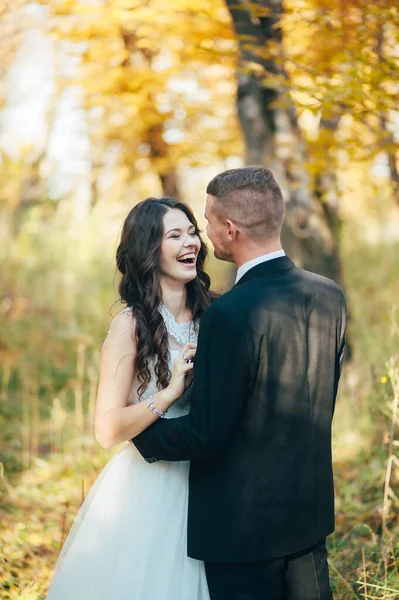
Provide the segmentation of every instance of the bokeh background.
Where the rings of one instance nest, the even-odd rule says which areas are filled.
[[[148,196],[172,195],[191,204],[202,226],[206,184],[218,171],[248,164],[263,164],[273,170],[282,186],[287,204],[284,247],[298,265],[334,278],[345,290],[350,312],[348,355],[336,410],[334,433],[337,529],[329,540],[331,576],[335,599],[399,598],[399,442],[398,419],[399,367],[399,154],[399,12],[396,0],[195,0],[0,0],[0,328],[0,597],[5,599],[43,599],[55,561],[70,524],[98,472],[111,455],[94,442],[92,426],[101,345],[112,317],[119,311],[114,255],[123,219],[134,204]],[[208,267],[215,290],[228,291],[234,275],[230,266],[210,258]]]

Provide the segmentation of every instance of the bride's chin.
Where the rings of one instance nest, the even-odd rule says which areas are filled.
[[[189,282],[194,280],[197,276],[197,271],[195,270],[191,275],[191,276],[188,275],[185,279],[185,283],[189,283]]]
[[[182,280],[184,280],[184,283],[189,283],[189,282],[194,280],[197,276],[197,271],[196,269],[191,272],[187,273],[187,275],[183,276],[182,275]]]
[[[182,285],[186,285],[188,283],[194,280],[197,276],[198,274],[196,269],[192,272],[184,275],[180,274],[179,275],[170,273],[171,274],[164,274],[165,279],[173,280],[182,284]]]

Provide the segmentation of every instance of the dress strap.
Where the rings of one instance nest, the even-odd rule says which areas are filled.
[[[111,322],[108,332],[108,334],[109,334],[116,319],[117,319],[123,314],[129,312],[133,313],[133,309],[131,307],[127,307],[121,311],[115,316]]]

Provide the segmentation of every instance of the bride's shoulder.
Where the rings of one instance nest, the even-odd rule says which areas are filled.
[[[123,310],[117,315],[112,319],[108,333],[107,337],[104,343],[108,341],[108,343],[115,341],[119,342],[123,339],[126,338],[133,341],[135,332],[136,322],[133,309],[128,307]]]
[[[112,321],[108,334],[103,343],[101,351],[101,367],[106,373],[108,369],[114,370],[119,364],[130,365],[130,361],[122,361],[125,357],[134,357],[136,350],[136,325],[133,311],[124,309]]]

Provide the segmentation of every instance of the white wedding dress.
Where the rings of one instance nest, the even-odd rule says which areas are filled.
[[[127,442],[102,471],[82,505],[59,557],[46,600],[209,600],[204,563],[187,557],[187,515],[189,462],[157,462],[150,464],[145,461],[131,442]],[[160,311],[164,319],[169,336],[170,368],[185,342],[197,340],[197,331],[192,323],[177,323],[165,307],[161,306]],[[190,408],[184,396],[169,409],[166,419],[186,415]],[[157,392],[155,375],[144,394],[145,398]],[[137,390],[139,381],[133,381],[130,400],[138,403]],[[129,313],[122,316],[123,311],[115,318],[127,318]]]

